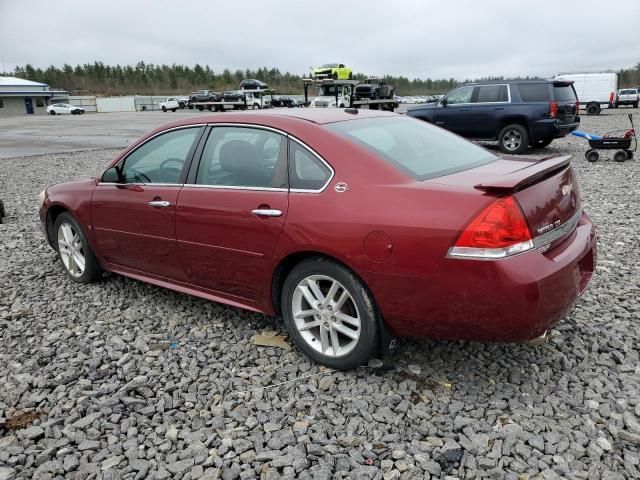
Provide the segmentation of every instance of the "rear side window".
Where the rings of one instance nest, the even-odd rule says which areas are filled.
[[[547,83],[535,83],[531,84],[518,84],[518,89],[521,98],[523,102],[546,102],[550,101],[549,92],[549,87]]]
[[[484,85],[479,87],[478,88],[478,92],[476,102],[479,103],[502,102],[508,102],[508,89],[507,85]]]
[[[294,141],[289,141],[289,181],[291,189],[316,191],[322,189],[330,179],[332,174],[331,170],[310,151]]]
[[[554,85],[554,99],[557,101],[576,101],[576,95],[572,85],[568,85],[558,86]]]
[[[399,116],[395,117],[370,118],[338,122],[328,125],[328,128],[341,134],[371,151],[379,157],[392,164],[415,179],[424,180],[466,170],[494,161],[497,157],[485,149],[444,130],[415,119]]]

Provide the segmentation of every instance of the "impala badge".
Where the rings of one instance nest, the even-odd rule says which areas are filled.
[[[569,184],[564,185],[562,188],[562,192],[563,196],[565,196],[571,193],[572,189],[572,184],[569,183]]]
[[[343,182],[339,182],[334,186],[334,190],[339,193],[343,193],[348,191],[349,189],[349,185]]]

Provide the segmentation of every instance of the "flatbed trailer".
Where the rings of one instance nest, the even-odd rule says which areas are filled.
[[[264,108],[263,99],[264,95],[270,95],[272,99],[274,91],[270,89],[248,89],[237,91],[243,94],[243,99],[238,101],[221,101],[189,102],[188,108],[192,109],[195,108],[201,111],[207,110],[210,111],[223,112],[227,110],[245,110],[254,106],[247,102],[247,94],[254,94],[259,93],[260,103],[260,108]]]
[[[370,99],[354,100],[355,87],[362,82],[354,80],[315,79],[309,78],[303,79],[304,91],[304,106],[307,107],[310,105],[308,92],[309,86],[329,86],[334,85],[341,86],[345,86],[349,88],[349,103],[348,108],[361,108],[366,106],[370,109],[380,109],[393,112],[399,105],[397,101],[393,98],[389,99]],[[338,89],[335,89],[335,93],[336,105],[339,105],[339,100]]]

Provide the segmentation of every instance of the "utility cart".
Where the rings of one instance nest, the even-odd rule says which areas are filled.
[[[611,131],[602,136],[585,132],[573,131],[572,135],[580,138],[584,138],[588,141],[590,148],[585,153],[585,158],[590,162],[596,162],[600,157],[599,150],[617,150],[614,154],[613,159],[618,162],[624,162],[625,160],[632,159],[638,145],[636,133],[634,127],[632,114],[627,114],[632,128],[624,130]]]

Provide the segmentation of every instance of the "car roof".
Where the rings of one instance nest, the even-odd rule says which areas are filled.
[[[525,80],[511,79],[505,79],[503,80],[497,80],[477,81],[465,83],[459,86],[485,85],[494,84],[524,84],[547,83],[553,83],[553,80],[545,79],[529,79]]]
[[[170,123],[170,126],[182,126],[194,124],[213,123],[224,123],[226,122],[237,123],[247,122],[245,123],[267,124],[271,121],[276,121],[283,118],[305,121],[320,125],[362,118],[368,118],[398,116],[398,114],[378,110],[358,109],[344,109],[328,108],[324,109],[307,108],[289,109],[278,110],[276,109],[268,111],[262,110],[258,112],[251,111],[231,112],[220,113],[196,116]],[[167,128],[167,125],[162,125],[162,129]]]

